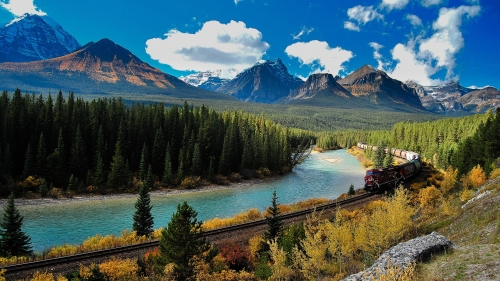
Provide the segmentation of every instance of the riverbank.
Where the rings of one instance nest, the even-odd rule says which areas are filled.
[[[53,205],[77,203],[88,201],[103,201],[119,199],[133,198],[137,198],[139,194],[133,193],[119,193],[115,194],[79,194],[73,197],[61,198],[38,198],[34,199],[20,198],[16,198],[15,201],[16,206],[50,205]],[[263,183],[281,177],[278,175],[262,179],[255,179],[243,180],[239,182],[233,182],[227,185],[220,185],[212,184],[191,189],[171,188],[168,189],[154,190],[150,192],[150,197],[163,197],[181,194],[196,193],[230,189],[240,189],[254,185]],[[7,199],[0,199],[0,208],[5,208],[7,201]]]

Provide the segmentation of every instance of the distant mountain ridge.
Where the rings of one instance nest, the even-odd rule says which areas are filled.
[[[215,91],[233,96],[243,101],[270,103],[287,96],[291,91],[301,85],[304,81],[289,74],[287,69],[280,59],[277,59],[273,61],[266,61],[255,64],[254,66],[240,73],[233,79],[225,83],[215,90]]]
[[[410,87],[416,90],[422,102],[422,105],[428,110],[437,113],[466,114],[469,112],[474,113],[480,113],[485,112],[489,109],[496,109],[500,104],[500,93],[496,88],[488,87],[481,89],[472,89],[461,86],[459,82],[452,82],[437,86],[422,86],[412,81],[407,81],[406,84]]]
[[[0,62],[25,62],[48,59],[66,55],[80,47],[78,41],[58,24],[47,16],[42,16],[25,14],[5,26],[0,28]]]

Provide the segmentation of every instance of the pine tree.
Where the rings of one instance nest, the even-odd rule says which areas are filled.
[[[8,199],[7,204],[4,210],[3,220],[0,224],[0,254],[3,256],[21,256],[30,255],[32,251],[30,239],[22,230],[22,226],[23,218],[15,206],[14,201],[14,195],[12,192]]]
[[[283,222],[280,216],[280,211],[278,207],[276,190],[275,192],[274,190],[271,205],[268,209],[269,215],[265,217],[267,224],[267,229],[264,233],[264,237],[265,241],[272,241],[276,239],[280,240],[283,232]]]
[[[215,171],[214,166],[215,166],[214,162],[214,158],[212,157],[210,157],[210,161],[208,171],[208,180],[213,180],[215,176]]]
[[[184,181],[184,175],[183,162],[181,161],[179,165],[179,168],[177,174],[177,182],[180,183],[181,183],[183,179]]]
[[[162,182],[164,185],[168,185],[172,183],[173,177],[173,170],[172,165],[169,148],[169,145],[167,145],[167,147],[165,157],[165,168],[163,174]]]
[[[194,176],[201,176],[203,167],[202,166],[202,162],[201,157],[199,144],[197,142],[194,147],[193,157],[192,158],[191,175]]]
[[[69,179],[69,181],[66,192],[67,192],[68,195],[72,195],[70,194],[74,193],[78,183],[78,179],[73,176],[75,175],[72,174]]]
[[[355,195],[355,191],[354,186],[355,185],[351,184],[348,191],[347,195],[351,196],[354,195]]]
[[[153,174],[158,176],[162,175],[163,170],[164,171],[165,148],[165,141],[161,127],[156,131],[155,139],[153,147],[153,151],[151,162],[153,169]]]
[[[105,184],[106,180],[106,175],[104,169],[103,161],[100,153],[98,153],[97,158],[97,162],[93,178],[93,185],[94,185],[100,188]]]
[[[26,178],[31,175],[34,175],[35,169],[35,162],[30,144],[28,144],[27,150],[26,152],[24,165],[23,174],[23,178]]]
[[[382,168],[383,166],[385,156],[384,151],[384,146],[382,142],[378,147],[377,151],[376,149],[373,156],[373,164],[374,168]]]
[[[137,234],[139,236],[150,236],[153,231],[154,219],[151,213],[152,208],[150,198],[149,191],[151,187],[145,182],[142,186],[139,191],[139,197],[135,205],[136,211],[133,217],[133,229]]]
[[[39,191],[42,198],[46,197],[48,192],[48,188],[47,183],[45,179],[42,179],[41,184],[40,182]]]
[[[43,132],[40,135],[38,145],[36,160],[36,174],[39,176],[44,177],[45,175],[47,158],[47,154],[44,137]]]
[[[147,175],[144,182],[146,185],[148,189],[148,190],[152,190],[154,187],[154,181],[155,183],[153,171],[151,164],[148,166],[148,170]]]
[[[79,124],[76,131],[75,138],[71,150],[71,162],[70,160],[71,172],[78,178],[84,178],[88,170],[87,155],[86,148],[81,132]]]
[[[127,168],[121,149],[120,139],[118,139],[115,148],[115,153],[111,165],[111,170],[108,176],[108,185],[114,188],[125,187],[128,183],[128,178],[129,174]]]
[[[147,169],[148,165],[147,160],[148,149],[147,148],[146,143],[144,143],[141,155],[141,158],[139,166],[139,180],[144,181],[147,174]]]
[[[177,206],[177,212],[173,214],[171,219],[166,228],[162,229],[162,234],[159,245],[160,256],[156,262],[163,267],[167,264],[174,263],[174,273],[176,276],[176,280],[186,280],[193,275],[193,269],[192,258],[203,253],[210,249],[210,245],[203,236],[202,222],[197,220],[197,212],[185,202]]]
[[[389,146],[388,151],[385,156],[383,162],[383,167],[392,167],[393,165],[393,157],[391,153],[391,149]]]
[[[53,183],[58,187],[62,187],[67,184],[68,178],[66,173],[67,169],[65,157],[65,146],[63,138],[63,132],[60,128],[59,133],[58,143],[56,148],[53,153],[49,155],[47,159],[48,169],[47,169],[49,181]]]

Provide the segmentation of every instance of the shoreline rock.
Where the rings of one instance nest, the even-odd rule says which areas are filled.
[[[384,274],[388,266],[395,266],[404,269],[409,265],[426,259],[430,257],[430,255],[436,253],[456,247],[450,240],[436,232],[431,232],[433,233],[415,238],[392,247],[381,255],[372,266],[363,271],[349,276],[343,279],[342,281],[378,280],[379,275]]]

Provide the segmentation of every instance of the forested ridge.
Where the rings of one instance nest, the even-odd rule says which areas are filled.
[[[223,177],[239,171],[244,177],[250,177],[256,173],[281,173],[292,169],[292,147],[299,145],[297,135],[261,116],[227,110],[219,113],[205,106],[195,107],[186,104],[167,108],[161,103],[125,105],[121,98],[102,98],[86,101],[70,93],[66,99],[60,91],[55,99],[50,95],[23,94],[18,90],[10,96],[5,90],[0,97],[0,193],[4,196],[21,181],[28,178],[42,180],[41,186],[48,187],[53,186],[63,190],[78,191],[89,187],[100,190],[107,189],[130,188],[132,181],[145,181],[150,165],[152,180],[164,186],[180,184],[185,178],[191,177],[212,180],[218,175]],[[30,188],[30,184],[25,184],[23,192]]]
[[[500,108],[498,111],[457,118],[450,118],[429,122],[400,122],[394,125],[391,130],[356,130],[320,133],[317,140],[317,146],[321,148],[326,149],[338,146],[343,147],[349,147],[359,142],[364,142],[377,145],[383,144],[388,147],[414,151],[420,154],[423,159],[444,170],[451,166],[459,169],[460,175],[470,171],[475,165],[480,164],[487,172],[491,171],[494,160],[500,156]]]

